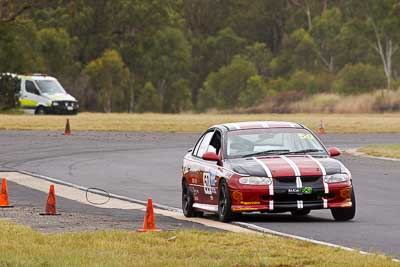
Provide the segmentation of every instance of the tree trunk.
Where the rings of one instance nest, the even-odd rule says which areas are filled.
[[[308,28],[309,32],[313,31],[312,30],[312,21],[310,8],[307,3],[306,1],[305,3],[306,7],[306,11],[305,11],[307,16]]]
[[[398,47],[397,45],[393,45],[393,43],[392,39],[387,36],[385,36],[384,40],[385,50],[383,47],[383,43],[379,30],[376,25],[372,19],[370,19],[374,30],[376,39],[376,43],[374,46],[374,48],[380,56],[383,64],[384,70],[385,75],[387,80],[387,89],[391,89],[392,67],[392,58],[395,52],[397,51]]]
[[[130,100],[129,104],[129,108],[128,113],[132,113],[134,112],[135,96],[135,92],[133,84],[132,86],[131,84]]]

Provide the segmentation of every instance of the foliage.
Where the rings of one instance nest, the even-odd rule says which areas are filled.
[[[358,93],[370,91],[370,90],[383,88],[385,85],[385,76],[382,70],[370,65],[361,63],[354,65],[347,65],[339,72],[338,77],[334,85],[335,91],[348,94],[354,93]]]
[[[262,101],[266,94],[266,88],[265,83],[262,77],[258,75],[253,75],[247,80],[245,89],[244,90],[240,92],[238,102],[239,100],[239,106],[242,107],[250,107],[259,103]]]
[[[14,109],[18,107],[19,103],[18,99],[20,88],[19,90],[18,86],[21,80],[14,75],[8,74],[0,74],[0,110]]]
[[[242,57],[236,56],[229,65],[221,68],[216,72],[211,73],[207,78],[200,93],[199,106],[200,109],[205,109],[213,107],[224,109],[236,106],[239,101],[239,97],[242,91],[246,90],[248,84],[248,80],[253,76],[257,74],[255,64]]]
[[[99,58],[90,62],[82,72],[87,76],[90,85],[94,88],[98,96],[97,100],[104,108],[104,112],[111,112],[115,108],[113,104],[119,99],[124,98],[124,90],[126,89],[126,85],[129,79],[129,71],[124,64],[119,54],[114,50],[106,50],[103,55]]]
[[[137,109],[138,111],[143,112],[160,112],[161,110],[161,99],[155,88],[151,82],[147,82],[144,86],[142,90],[140,92],[140,97],[138,98]]]
[[[77,97],[83,110],[139,112],[149,111],[178,112],[194,109],[252,107],[264,95],[284,92],[295,95],[337,91],[354,94],[370,90],[376,87],[396,88],[400,78],[400,6],[397,0],[334,1],[284,0],[151,0],[76,0],[72,1],[52,0],[32,0],[0,1],[0,73],[47,73],[58,78],[67,90]],[[379,72],[374,74],[377,81],[357,81],[352,73],[346,78],[345,72],[360,64],[368,65]],[[112,60],[124,79],[117,81],[112,73],[93,65],[104,65],[106,51],[113,51],[119,55]],[[381,72],[385,76],[385,85],[381,84]],[[114,85],[100,87],[98,83]],[[359,70],[363,76],[367,70]]]
[[[183,102],[181,98],[182,96],[187,97],[190,101],[190,93],[186,92],[187,90],[186,79],[191,60],[190,45],[180,30],[175,28],[166,28],[157,32],[147,54],[148,66],[148,70],[145,76],[149,80],[156,86],[157,91],[160,95],[162,100],[162,111],[167,112],[177,112],[188,107]],[[183,107],[177,107],[180,103]]]

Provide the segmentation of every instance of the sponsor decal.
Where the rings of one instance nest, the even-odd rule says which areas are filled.
[[[311,134],[298,133],[299,138],[302,139],[314,140],[315,139],[313,135]]]
[[[232,198],[237,201],[241,201],[242,199],[242,193],[239,191],[233,191],[232,194]]]
[[[300,189],[298,188],[289,188],[288,191],[289,194],[296,194],[300,193]]]
[[[312,194],[312,187],[304,187],[302,188],[289,188],[288,191],[289,194],[296,194],[300,195],[305,194]]]
[[[251,211],[258,210],[258,208],[254,207],[243,207],[239,208],[232,208],[232,210],[237,211]]]
[[[305,194],[311,194],[312,192],[312,187],[303,187],[301,190],[302,193]]]
[[[211,186],[215,186],[216,184],[216,176],[214,171],[210,170],[210,184]]]
[[[210,195],[212,194],[211,181],[210,173],[208,172],[204,172],[203,175],[203,183],[204,193]]]
[[[258,205],[261,203],[259,201],[247,202],[241,201],[240,204],[245,205]]]

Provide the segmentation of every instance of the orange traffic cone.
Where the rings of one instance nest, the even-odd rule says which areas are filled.
[[[156,231],[158,231],[160,230],[156,229],[155,223],[155,219],[153,207],[152,198],[149,198],[147,204],[146,213],[144,219],[143,227],[144,228],[136,230],[139,232]]]
[[[8,196],[7,183],[6,179],[4,178],[2,178],[1,188],[0,195],[0,208],[8,208],[13,207],[13,206],[9,204]]]
[[[320,125],[318,133],[321,134],[326,134],[324,126],[324,123],[322,119],[320,122]]]
[[[56,197],[55,192],[54,185],[50,185],[50,187],[47,202],[45,207],[45,211],[44,213],[40,213],[40,215],[60,215],[60,214],[56,212]]]
[[[72,135],[71,129],[70,126],[69,119],[67,119],[66,122],[65,129],[63,135]]]

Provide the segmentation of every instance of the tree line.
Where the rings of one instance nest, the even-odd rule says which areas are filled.
[[[400,2],[395,0],[156,0],[0,0],[0,73],[45,73],[58,78],[68,91],[78,98],[83,109],[91,111],[118,112],[164,112],[175,113],[189,110],[202,111],[209,109],[230,109],[256,106],[269,97],[296,92],[299,97],[322,92],[336,92],[346,94],[356,94],[380,88],[397,89],[399,82]]]

